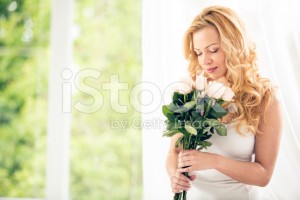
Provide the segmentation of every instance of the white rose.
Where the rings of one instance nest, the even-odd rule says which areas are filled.
[[[195,86],[197,90],[204,90],[207,86],[207,78],[201,74],[202,75],[197,75],[196,77],[196,81],[195,85],[196,84]]]
[[[231,90],[231,88],[226,87],[226,88],[223,95],[222,94],[222,99],[225,101],[231,101],[234,96],[234,92]]]
[[[206,91],[205,91],[208,96],[216,99],[220,99],[223,96],[226,89],[226,88],[222,83],[214,81],[210,82],[209,81]]]
[[[176,91],[182,94],[187,94],[191,92],[193,88],[194,84],[194,81],[189,77],[187,78],[181,78],[179,83],[177,83],[175,87],[175,91]]]

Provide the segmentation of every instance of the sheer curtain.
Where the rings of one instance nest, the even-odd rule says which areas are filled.
[[[223,5],[232,8],[240,15],[246,26],[250,38],[256,43],[260,68],[263,75],[270,78],[274,84],[279,86],[279,97],[282,103],[284,126],[280,151],[273,177],[269,185],[263,189],[266,194],[265,199],[300,199],[300,191],[296,188],[300,183],[300,136],[298,132],[300,128],[299,120],[300,110],[300,81],[296,79],[300,74],[300,51],[300,30],[296,25],[300,24],[299,4],[296,0],[285,1],[281,0],[249,1],[228,0],[218,1],[203,1],[189,0],[185,1],[157,0],[143,0],[143,22],[142,26],[143,38],[143,91],[152,91],[152,97],[147,93],[142,92],[143,116],[143,122],[158,122],[159,126],[148,126],[143,128],[143,165],[144,199],[172,199],[172,194],[170,188],[170,183],[165,168],[165,160],[169,145],[169,138],[162,138],[163,124],[164,118],[161,113],[161,105],[169,102],[164,102],[165,93],[167,86],[181,77],[187,75],[186,62],[183,58],[182,44],[183,34],[195,16],[205,7],[211,5]],[[149,104],[149,97],[152,101]]]

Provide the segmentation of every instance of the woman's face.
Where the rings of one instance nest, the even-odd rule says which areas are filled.
[[[221,48],[220,37],[216,28],[212,27],[207,27],[205,28],[200,30],[194,33],[193,34],[193,42],[194,50],[198,57],[198,61],[201,67],[209,77],[210,78],[214,80],[224,80],[227,69],[225,61],[226,57],[225,53]]]

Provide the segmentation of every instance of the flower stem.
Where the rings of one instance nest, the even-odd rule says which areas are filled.
[[[187,192],[185,191],[183,191],[183,195],[182,199],[185,200],[186,200]]]
[[[210,99],[208,103],[208,105],[205,111],[205,113],[203,117],[203,118],[207,118],[206,117],[208,114],[210,110],[212,102],[212,99]]]

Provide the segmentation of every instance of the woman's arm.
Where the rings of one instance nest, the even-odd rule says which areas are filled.
[[[238,181],[246,184],[262,186],[266,186],[270,180],[272,175],[277,157],[281,136],[282,122],[280,108],[278,100],[274,97],[269,108],[266,113],[265,117],[266,119],[266,123],[261,122],[259,127],[263,134],[257,134],[255,142],[255,162],[246,162],[238,161],[218,155],[210,153],[205,153],[194,150],[189,151],[185,150],[179,154],[178,172],[187,172],[191,171],[209,169],[213,168]],[[184,166],[191,166],[187,168],[179,168]],[[198,161],[202,159],[202,163]]]
[[[182,149],[179,145],[177,149],[175,146],[175,144],[178,138],[181,137],[181,134],[177,134],[171,137],[171,141],[169,151],[167,157],[166,163],[166,167],[169,177],[171,177],[175,174],[176,174],[178,166],[178,156],[180,152]]]
[[[167,157],[166,163],[166,167],[168,174],[170,178],[172,190],[174,193],[178,193],[182,191],[183,190],[188,190],[190,187],[190,181],[195,179],[195,176],[190,177],[190,179],[185,176],[177,171],[178,165],[178,156],[180,152],[183,149],[179,146],[177,149],[175,146],[176,142],[179,137],[181,137],[181,134],[176,134],[171,138],[171,142],[169,151]]]

